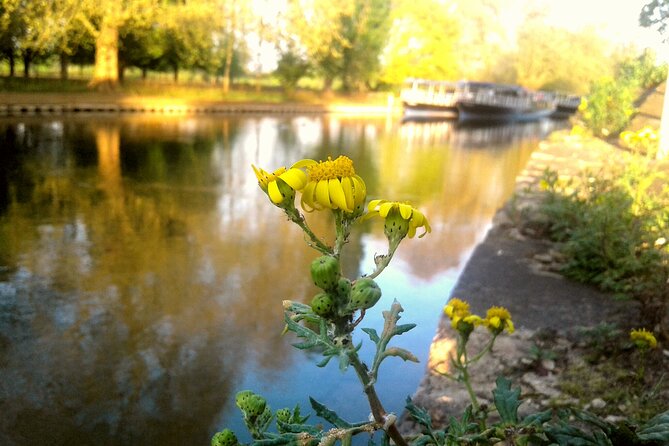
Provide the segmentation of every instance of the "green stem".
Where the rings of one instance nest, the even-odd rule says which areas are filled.
[[[319,239],[308,226],[303,216],[296,209],[294,212],[290,212],[286,209],[286,213],[291,221],[298,225],[305,233],[309,238],[311,242],[308,245],[324,254],[333,254],[333,250]]]
[[[374,272],[367,276],[372,279],[376,278],[388,265],[392,259],[393,255],[396,250],[397,246],[389,247],[388,254],[375,257],[376,268]]]
[[[485,354],[492,350],[495,340],[498,335],[493,335],[493,336],[486,346],[476,355],[470,360],[467,363],[468,365],[476,362],[482,358]]]
[[[363,386],[364,391],[366,395],[375,421],[379,424],[385,425],[387,413],[383,407],[379,399],[372,382],[366,365],[360,361],[356,351],[350,349],[348,353],[350,361],[354,368]],[[402,437],[395,423],[389,425],[386,430],[391,439],[394,441],[396,446],[408,446],[407,441]]]
[[[463,342],[460,350],[458,356],[458,365],[461,371],[462,375],[462,379],[466,387],[468,393],[472,402],[474,412],[478,412],[479,406],[478,401],[476,396],[471,385],[469,372],[468,371],[468,366],[472,363],[468,361],[467,356],[466,343]]]
[[[334,255],[338,257],[340,253],[349,236],[349,223],[345,219],[342,210],[337,209],[332,211],[335,217],[335,223],[336,237],[334,249]]]

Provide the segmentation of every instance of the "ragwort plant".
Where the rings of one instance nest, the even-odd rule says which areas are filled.
[[[365,363],[358,354],[362,344],[354,341],[354,333],[368,312],[379,300],[382,293],[374,279],[387,267],[401,242],[407,237],[412,238],[421,229],[420,238],[432,231],[425,215],[409,204],[383,200],[371,200],[365,210],[366,188],[363,179],[356,174],[351,159],[342,156],[325,161],[301,160],[289,168],[280,168],[271,173],[253,166],[259,185],[273,204],[283,210],[288,219],[302,228],[309,246],[320,254],[311,264],[310,273],[312,282],[321,289],[307,304],[287,300],[283,301],[286,330],[292,332],[300,340],[294,345],[297,349],[318,351],[324,357],[318,365],[322,367],[334,360],[342,371],[353,368],[369,403],[371,415],[367,421],[351,422],[310,397],[310,404],[316,415],[333,427],[309,423],[309,415],[303,415],[300,407],[272,410],[263,397],[250,390],[238,391],[235,400],[255,446],[304,445],[351,445],[355,435],[368,435],[368,445],[426,445],[445,446],[452,445],[539,444],[583,444],[592,430],[582,430],[565,422],[573,414],[565,412],[556,417],[549,411],[522,418],[518,416],[521,389],[512,389],[509,380],[499,378],[493,394],[494,408],[480,405],[471,386],[469,368],[492,349],[496,338],[504,332],[513,333],[514,327],[509,311],[500,307],[492,307],[484,318],[470,313],[468,303],[453,298],[444,309],[458,337],[456,353],[450,357],[454,372],[444,376],[461,382],[467,388],[472,403],[460,419],[453,418],[445,429],[435,429],[428,413],[407,399],[406,411],[422,429],[421,433],[405,438],[396,426],[397,416],[384,408],[375,389],[381,363],[390,356],[417,363],[417,358],[407,350],[389,345],[394,337],[410,331],[416,324],[398,324],[402,306],[395,299],[389,310],[383,311],[384,324],[380,333],[372,328],[360,328],[377,348],[371,362]],[[367,275],[351,280],[341,274],[340,254],[356,221],[377,217],[382,218],[388,243],[387,253],[374,256],[375,268]],[[299,191],[302,211],[332,211],[335,222],[335,238],[330,247],[310,229],[302,213],[294,204]],[[652,420],[635,434],[635,439],[653,440],[653,435],[669,441],[669,411]],[[491,336],[489,342],[475,355],[467,351],[469,335],[478,327],[485,327]],[[228,428],[213,435],[211,446],[236,446],[240,444],[236,434]],[[577,412],[586,422],[595,420],[597,432],[617,429],[600,420]],[[491,415],[495,415],[496,421],[490,423]]]

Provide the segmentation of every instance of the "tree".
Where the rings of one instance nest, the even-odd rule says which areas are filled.
[[[115,87],[119,80],[118,60],[119,50],[119,33],[124,27],[135,28],[150,27],[154,16],[158,13],[159,0],[87,0],[81,3],[81,7],[76,16],[79,22],[83,24],[95,40],[95,61],[93,77],[90,83],[91,87],[107,89]]]
[[[21,12],[20,8],[21,4],[21,0],[3,0],[0,4],[0,55],[8,60],[10,69],[10,75],[12,78],[15,74],[15,60],[17,49],[17,41],[22,30],[21,21]]]
[[[656,28],[660,34],[664,36],[664,41],[669,44],[667,33],[667,29],[669,22],[669,0],[652,0],[642,8],[639,19],[641,26]],[[658,159],[669,157],[669,94],[667,94],[667,87],[669,87],[669,69],[665,85],[665,90],[663,108],[660,129],[660,135],[659,148],[657,154]]]
[[[382,81],[394,85],[398,85],[409,77],[439,80],[456,79],[460,76],[460,66],[458,56],[457,43],[461,35],[460,25],[437,0],[400,0],[395,3],[392,12],[392,23],[388,41],[382,56],[383,64]]]
[[[300,45],[305,51],[314,67],[324,77],[324,90],[330,90],[335,80],[340,79],[345,89],[359,88],[363,85],[377,79],[380,69],[380,54],[386,44],[390,17],[390,2],[386,0],[292,0],[290,4],[290,31],[298,36]]]

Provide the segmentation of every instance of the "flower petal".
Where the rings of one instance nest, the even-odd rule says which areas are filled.
[[[316,164],[318,164],[318,162],[314,160],[310,159],[305,159],[298,161],[291,166],[291,168],[297,168],[297,169],[305,167]]]
[[[413,211],[413,207],[407,204],[401,203],[399,205],[400,216],[401,215],[403,219],[408,220],[410,219]]]
[[[349,178],[353,179],[352,180],[354,185],[354,201],[356,205],[364,203],[366,196],[366,186],[363,179],[359,175],[355,175]]]
[[[268,188],[267,192],[271,200],[274,204],[280,204],[283,200],[284,198],[278,187],[277,181],[271,181],[268,186]]]
[[[347,212],[351,212],[353,209],[347,208],[346,197],[342,188],[342,183],[337,179],[330,179],[328,182],[329,195],[332,202],[335,205],[339,208]]]
[[[310,182],[306,186],[302,191],[301,201],[301,205],[303,209],[307,212],[312,212],[317,209],[317,207],[314,202],[314,195],[316,183]]]
[[[378,205],[383,203],[387,200],[379,199],[374,199],[376,200],[371,200],[368,205],[368,210],[370,211],[374,210],[377,206]]]
[[[292,168],[278,176],[284,181],[292,188],[299,191],[306,185],[307,181],[307,175],[302,170]]]
[[[351,211],[355,208],[354,196],[354,186],[352,181],[350,177],[343,177],[341,180],[341,185],[345,196],[347,209]]]
[[[379,206],[379,215],[384,218],[386,218],[388,214],[393,207],[395,207],[396,203],[390,202],[385,202]]]
[[[319,181],[316,186],[315,194],[316,202],[325,207],[332,208],[332,205],[330,199],[329,192],[329,188],[328,181]]]

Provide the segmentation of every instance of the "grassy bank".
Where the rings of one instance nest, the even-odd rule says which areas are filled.
[[[128,99],[155,98],[166,98],[193,103],[213,102],[218,103],[252,103],[275,104],[294,103],[316,105],[345,104],[356,104],[368,106],[387,106],[388,93],[345,94],[335,93],[326,93],[306,88],[287,93],[275,86],[262,86],[258,88],[250,83],[241,83],[233,86],[229,92],[225,93],[220,85],[208,83],[176,83],[169,81],[143,81],[139,79],[128,80],[111,91],[98,91],[89,89],[87,80],[31,79],[2,77],[0,81],[0,103],[8,104],[61,103],[66,102],[111,103]]]

